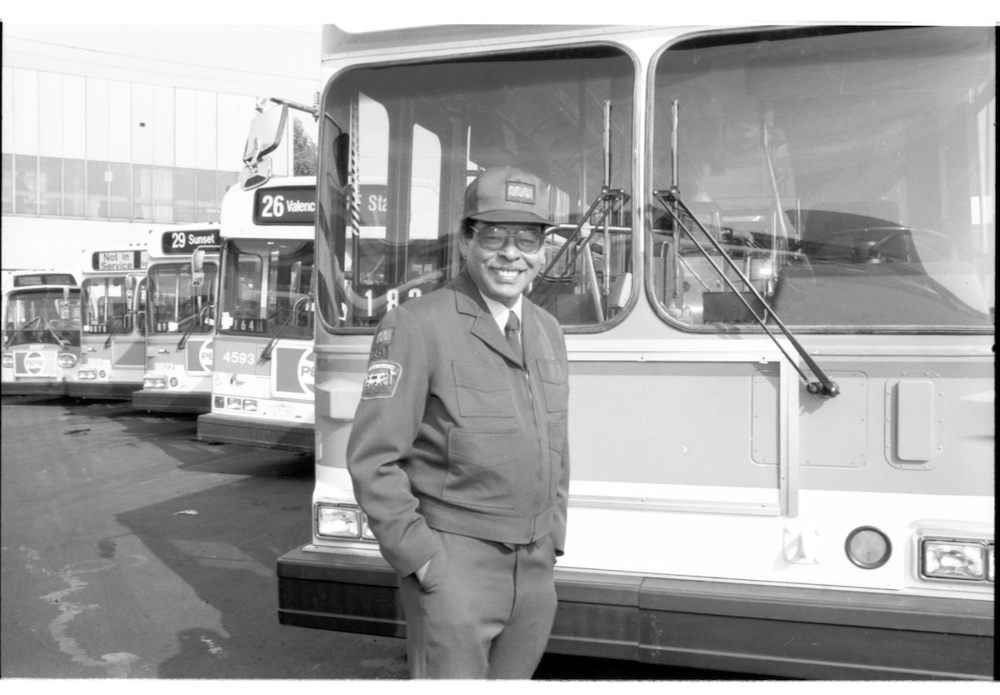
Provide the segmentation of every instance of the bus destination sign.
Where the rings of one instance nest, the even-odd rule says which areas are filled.
[[[165,231],[162,236],[162,253],[167,254],[191,254],[200,246],[218,246],[220,242],[220,233],[218,229],[207,229],[194,231]]]
[[[255,192],[255,200],[253,218],[254,223],[258,225],[311,225],[315,224],[316,202],[316,193],[314,187],[300,187],[275,187],[259,189]]]
[[[141,269],[141,251],[102,251],[100,252],[94,252],[92,258],[92,266],[94,270],[101,271],[124,271]]]
[[[35,275],[14,276],[14,287],[40,286],[43,285],[67,285],[74,286],[77,284],[75,278],[69,274],[39,274]]]

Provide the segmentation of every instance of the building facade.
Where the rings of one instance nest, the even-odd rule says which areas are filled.
[[[222,196],[238,179],[247,132],[259,97],[274,96],[310,104],[317,86],[318,60],[311,66],[308,52],[292,67],[250,52],[261,63],[255,70],[239,47],[248,31],[178,25],[171,28],[77,25],[5,25],[2,76],[2,182],[3,268],[54,267],[70,270],[79,259],[82,247],[145,240],[148,230],[181,224],[219,221]],[[292,174],[292,119],[283,143],[274,156],[275,176]],[[276,47],[289,40],[308,41],[309,31],[278,30],[269,38]],[[184,47],[159,58],[152,42],[136,45],[134,34],[148,33],[165,46]],[[309,133],[314,126],[309,115],[294,111]],[[312,54],[318,55],[318,28]]]

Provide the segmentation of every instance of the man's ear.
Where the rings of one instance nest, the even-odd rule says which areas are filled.
[[[460,254],[463,260],[467,258],[470,241],[470,236],[467,232],[467,228],[463,226],[462,230],[460,232]]]

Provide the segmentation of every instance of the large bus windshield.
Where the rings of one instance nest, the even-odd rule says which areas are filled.
[[[319,301],[325,322],[336,330],[374,327],[389,309],[410,298],[432,291],[454,276],[461,265],[458,234],[466,185],[487,168],[512,165],[537,175],[550,184],[556,230],[548,236],[552,263],[534,289],[534,298],[566,324],[591,326],[612,320],[628,300],[627,283],[631,268],[634,64],[624,51],[607,46],[558,51],[534,51],[492,59],[460,59],[447,63],[403,65],[346,71],[332,82],[324,108],[322,140],[332,144],[338,156],[321,158],[320,214],[316,221],[326,241],[320,252],[334,257],[317,259],[321,274]],[[575,251],[554,258],[569,239]]]
[[[87,334],[112,334],[131,333],[133,329],[133,314],[129,302],[131,293],[128,291],[126,277],[97,277],[85,279],[82,284],[82,312],[83,332]]]
[[[666,192],[676,185],[680,199],[745,272],[746,277],[784,323],[809,330],[992,330],[995,287],[995,36],[993,28],[942,28],[938,27],[846,32],[784,31],[748,43],[724,35],[684,41],[665,49],[656,65],[651,186],[654,200],[650,287],[663,318],[684,328],[712,331],[760,330],[750,312],[756,300],[743,282],[729,286],[711,264],[718,251],[702,254],[669,214]],[[698,240],[711,249],[702,231],[682,219]],[[752,300],[749,308],[739,300],[736,290]]]
[[[5,311],[4,339],[7,346],[34,343],[46,343],[64,346],[79,346],[81,324],[79,290],[75,287],[71,289],[52,289],[14,292],[8,296]]]
[[[223,282],[220,301],[221,309],[219,332],[268,336],[276,336],[280,330],[285,338],[313,338],[312,311],[305,300],[309,296],[313,263],[313,241],[267,239],[228,239],[223,246]]]
[[[206,311],[214,300],[217,275],[217,267],[213,264],[206,264],[204,268],[204,282],[199,285],[192,285],[191,263],[162,263],[151,266],[148,271],[148,290],[152,315],[148,328],[150,335],[180,333],[207,333],[213,330]]]

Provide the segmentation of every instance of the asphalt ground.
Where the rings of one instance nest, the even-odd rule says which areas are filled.
[[[309,541],[314,462],[310,455],[196,441],[196,416],[137,413],[129,403],[40,397],[2,398],[2,557],[0,605],[0,673],[7,688],[38,679],[102,680],[136,678],[202,681],[239,680],[244,692],[249,680],[394,680],[407,678],[405,646],[401,639],[281,626],[277,620],[277,557]],[[673,669],[622,662],[546,655],[534,679],[556,681],[630,680],[635,681],[738,679],[739,675]]]

